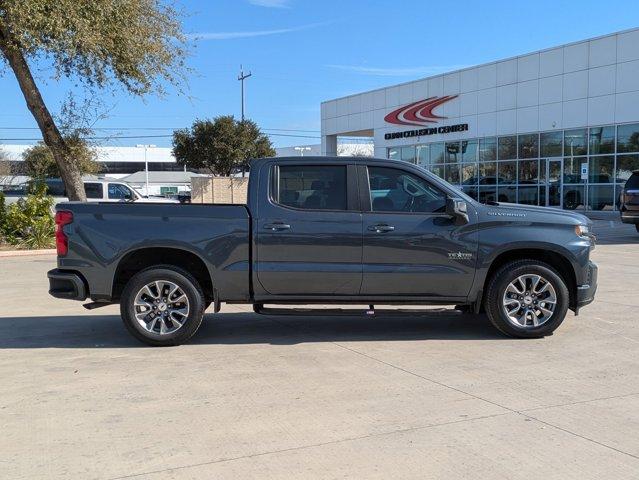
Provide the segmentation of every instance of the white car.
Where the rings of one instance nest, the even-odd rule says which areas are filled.
[[[87,202],[128,202],[163,203],[179,203],[178,199],[174,199],[159,197],[145,197],[141,195],[127,184],[123,182],[95,179],[97,180],[83,180]],[[54,198],[54,204],[68,201],[63,182],[58,179],[46,179],[47,194]],[[7,204],[16,203],[19,198],[23,198],[24,195],[15,195],[7,194],[5,200]]]

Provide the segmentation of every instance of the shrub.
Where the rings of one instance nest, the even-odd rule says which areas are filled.
[[[52,246],[54,242],[55,223],[52,214],[53,199],[45,194],[45,185],[35,186],[34,192],[5,209],[4,220],[0,226],[5,237],[9,243],[28,248],[42,248]]]

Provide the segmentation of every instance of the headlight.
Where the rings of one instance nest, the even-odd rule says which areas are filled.
[[[578,236],[583,237],[589,237],[590,235],[590,231],[588,226],[584,225],[579,225],[575,226],[575,232]]]

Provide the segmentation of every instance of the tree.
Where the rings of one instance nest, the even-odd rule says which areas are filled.
[[[73,156],[73,148],[69,146],[46,105],[33,75],[29,62],[51,61],[54,80],[64,77],[90,88],[111,88],[122,87],[133,95],[142,96],[152,92],[163,93],[162,84],[166,82],[177,85],[184,76],[186,51],[185,38],[181,30],[180,13],[171,6],[163,5],[160,0],[94,0],[88,1],[66,0],[1,0],[0,8],[0,56],[13,71],[29,109],[39,127],[45,144],[50,148],[70,198],[74,200],[85,200],[85,195],[81,179],[81,171]]]
[[[42,179],[54,177],[60,177],[60,171],[50,148],[42,142],[40,142],[22,153],[24,164],[25,174],[35,179]],[[98,174],[101,170],[101,166],[96,160],[97,155],[94,150],[90,148],[83,139],[76,135],[72,136],[64,137],[66,144],[74,163],[78,168],[81,175],[92,174]]]
[[[215,175],[229,176],[237,168],[246,165],[249,159],[256,158],[274,156],[275,151],[268,137],[262,133],[256,123],[249,120],[239,121],[235,120],[233,116],[220,116],[210,120],[196,120],[190,129],[183,129],[175,131],[173,135],[173,152],[178,164],[192,169],[205,170]]]

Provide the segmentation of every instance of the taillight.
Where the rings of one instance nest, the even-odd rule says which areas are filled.
[[[70,211],[61,210],[56,212],[55,219],[56,226],[55,235],[57,255],[60,256],[66,256],[68,252],[68,238],[64,232],[63,227],[73,222],[73,213]]]

